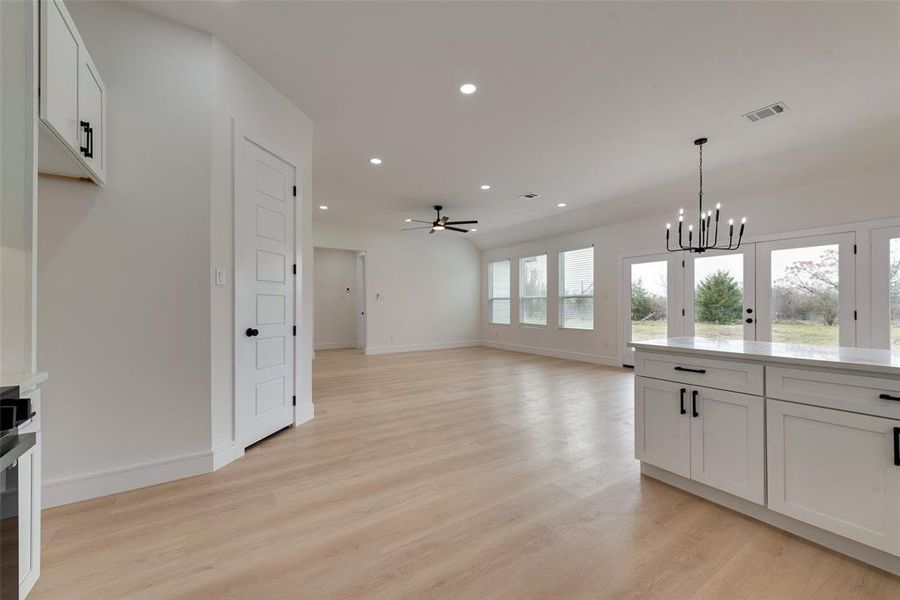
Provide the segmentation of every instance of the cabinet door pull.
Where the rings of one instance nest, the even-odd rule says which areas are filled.
[[[674,370],[701,374],[705,374],[707,370],[703,369],[696,369],[685,367],[680,366],[676,366],[675,365]]]
[[[697,408],[697,403],[698,391],[693,389],[692,394],[692,417],[696,418],[700,416]]]
[[[893,430],[894,461],[894,466],[900,466],[900,427],[894,427]]]
[[[895,396],[885,393],[883,393],[879,395],[879,399],[896,401],[900,401],[900,396]]]
[[[681,388],[680,391],[680,412],[681,416],[686,414],[685,402],[685,398],[686,388]]]
[[[94,139],[93,134],[94,136],[94,130],[92,126],[88,125],[88,151],[86,155],[87,158],[93,158]]]
[[[85,157],[89,157],[90,147],[90,123],[86,121],[80,121],[79,124],[81,128],[84,135],[85,144],[80,146],[79,150]]]

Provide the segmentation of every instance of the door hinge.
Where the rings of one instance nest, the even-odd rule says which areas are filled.
[[[297,272],[297,265],[295,264],[293,264],[293,271],[292,271],[295,276]]]
[[[295,184],[293,187],[292,194],[293,192],[293,197],[296,197],[297,195],[297,187]]]
[[[858,320],[858,314],[857,310],[854,310],[853,316],[854,318],[854,320]]]
[[[681,312],[682,316],[686,316],[686,312],[683,308]]]
[[[854,244],[853,247],[853,254],[856,255],[857,253],[857,244]]]
[[[296,336],[297,330],[296,326],[293,326],[292,331],[292,335],[295,336]]]
[[[295,406],[296,406],[296,396],[293,396],[292,399],[292,405]]]
[[[685,260],[682,260],[682,268],[685,268],[686,264],[685,266]]]

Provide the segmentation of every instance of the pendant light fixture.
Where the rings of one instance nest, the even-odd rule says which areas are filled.
[[[666,240],[667,250],[671,252],[689,251],[695,253],[702,253],[708,250],[735,250],[740,247],[747,217],[741,219],[740,226],[736,241],[734,234],[734,219],[728,219],[728,240],[726,245],[724,239],[720,246],[718,238],[718,228],[720,217],[721,202],[716,204],[714,216],[712,210],[704,212],[703,203],[703,154],[702,147],[707,142],[707,138],[698,138],[693,142],[699,149],[699,209],[696,246],[694,242],[694,225],[688,225],[687,242],[685,246],[683,229],[684,215],[684,209],[680,207],[678,217],[678,244],[674,247],[670,246],[671,223],[666,224]]]

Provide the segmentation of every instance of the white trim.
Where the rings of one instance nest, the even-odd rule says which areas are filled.
[[[213,454],[210,450],[172,458],[45,482],[43,486],[42,507],[48,508],[149,486],[207,473],[213,470]]]
[[[328,342],[316,343],[314,346],[314,350],[318,351],[319,350],[348,349],[354,349],[358,348],[358,343],[355,341],[349,341],[345,342]]]
[[[547,348],[513,344],[495,341],[485,341],[481,344],[486,347],[503,350],[563,359],[617,367],[621,367],[622,364],[618,357],[551,349]]]
[[[295,407],[295,426],[311,421],[314,417],[314,404],[310,402],[299,404]]]
[[[474,347],[482,346],[481,340],[470,340],[472,341],[448,342],[443,342],[419,344],[391,346],[371,347],[367,347],[365,351],[365,355],[374,355],[413,352],[452,349]]]
[[[212,468],[215,471],[229,464],[235,460],[244,456],[245,450],[243,446],[237,442],[232,442],[213,450],[212,459],[213,463]]]
[[[641,461],[641,474],[658,480],[681,490],[748,516],[776,528],[786,531],[804,539],[896,575],[900,576],[900,558],[775,512],[762,506],[651,465]]]

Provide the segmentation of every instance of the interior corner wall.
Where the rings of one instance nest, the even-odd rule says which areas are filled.
[[[367,329],[366,352],[372,354],[437,349],[476,345],[480,342],[479,299],[481,290],[479,251],[465,238],[459,235],[439,234],[430,236],[420,232],[367,228],[353,224],[328,221],[315,221],[313,237],[315,247],[366,251],[366,297]]]
[[[310,119],[222,43],[213,38],[214,73],[213,92],[211,196],[211,269],[206,273],[211,309],[210,316],[212,359],[209,375],[212,392],[212,446],[214,453],[234,458],[233,447],[241,445],[235,438],[233,402],[234,313],[233,214],[233,122],[237,121],[246,135],[259,136],[259,142],[298,167],[297,235],[299,254],[296,259],[300,281],[299,306],[297,310],[298,338],[296,384],[297,396],[296,423],[307,420],[313,413],[311,377],[313,310],[312,180],[311,176],[313,127]],[[226,286],[216,286],[214,274],[216,267],[226,270]],[[217,466],[222,463],[217,456]]]
[[[211,37],[120,4],[103,2],[71,2],[67,5],[106,83],[108,98],[107,133],[108,181],[105,187],[73,180],[42,176],[39,182],[38,259],[38,368],[51,374],[42,388],[44,506],[115,492],[134,480],[143,485],[206,471],[210,446],[210,323],[209,292],[210,237],[210,153],[213,57]]]
[[[346,348],[356,348],[358,343],[357,336],[358,323],[357,296],[357,275],[358,251],[323,248],[314,248],[314,346],[315,350]]]
[[[489,346],[619,366],[618,284],[620,277],[620,257],[625,254],[648,254],[665,252],[663,227],[667,216],[662,215],[558,236],[536,239],[511,245],[482,250],[482,282],[487,290],[487,266],[490,261],[503,258],[512,258],[512,316],[510,325],[493,325],[487,322],[486,292],[480,297],[483,341]],[[887,161],[874,168],[836,176],[728,201],[728,214],[747,215],[750,219],[750,236],[758,236],[900,216],[900,176],[895,164]],[[567,330],[559,329],[554,320],[558,310],[558,251],[584,247],[595,246],[595,327],[593,331]],[[545,327],[524,327],[518,325],[518,257],[548,252],[548,316],[551,322]]]

